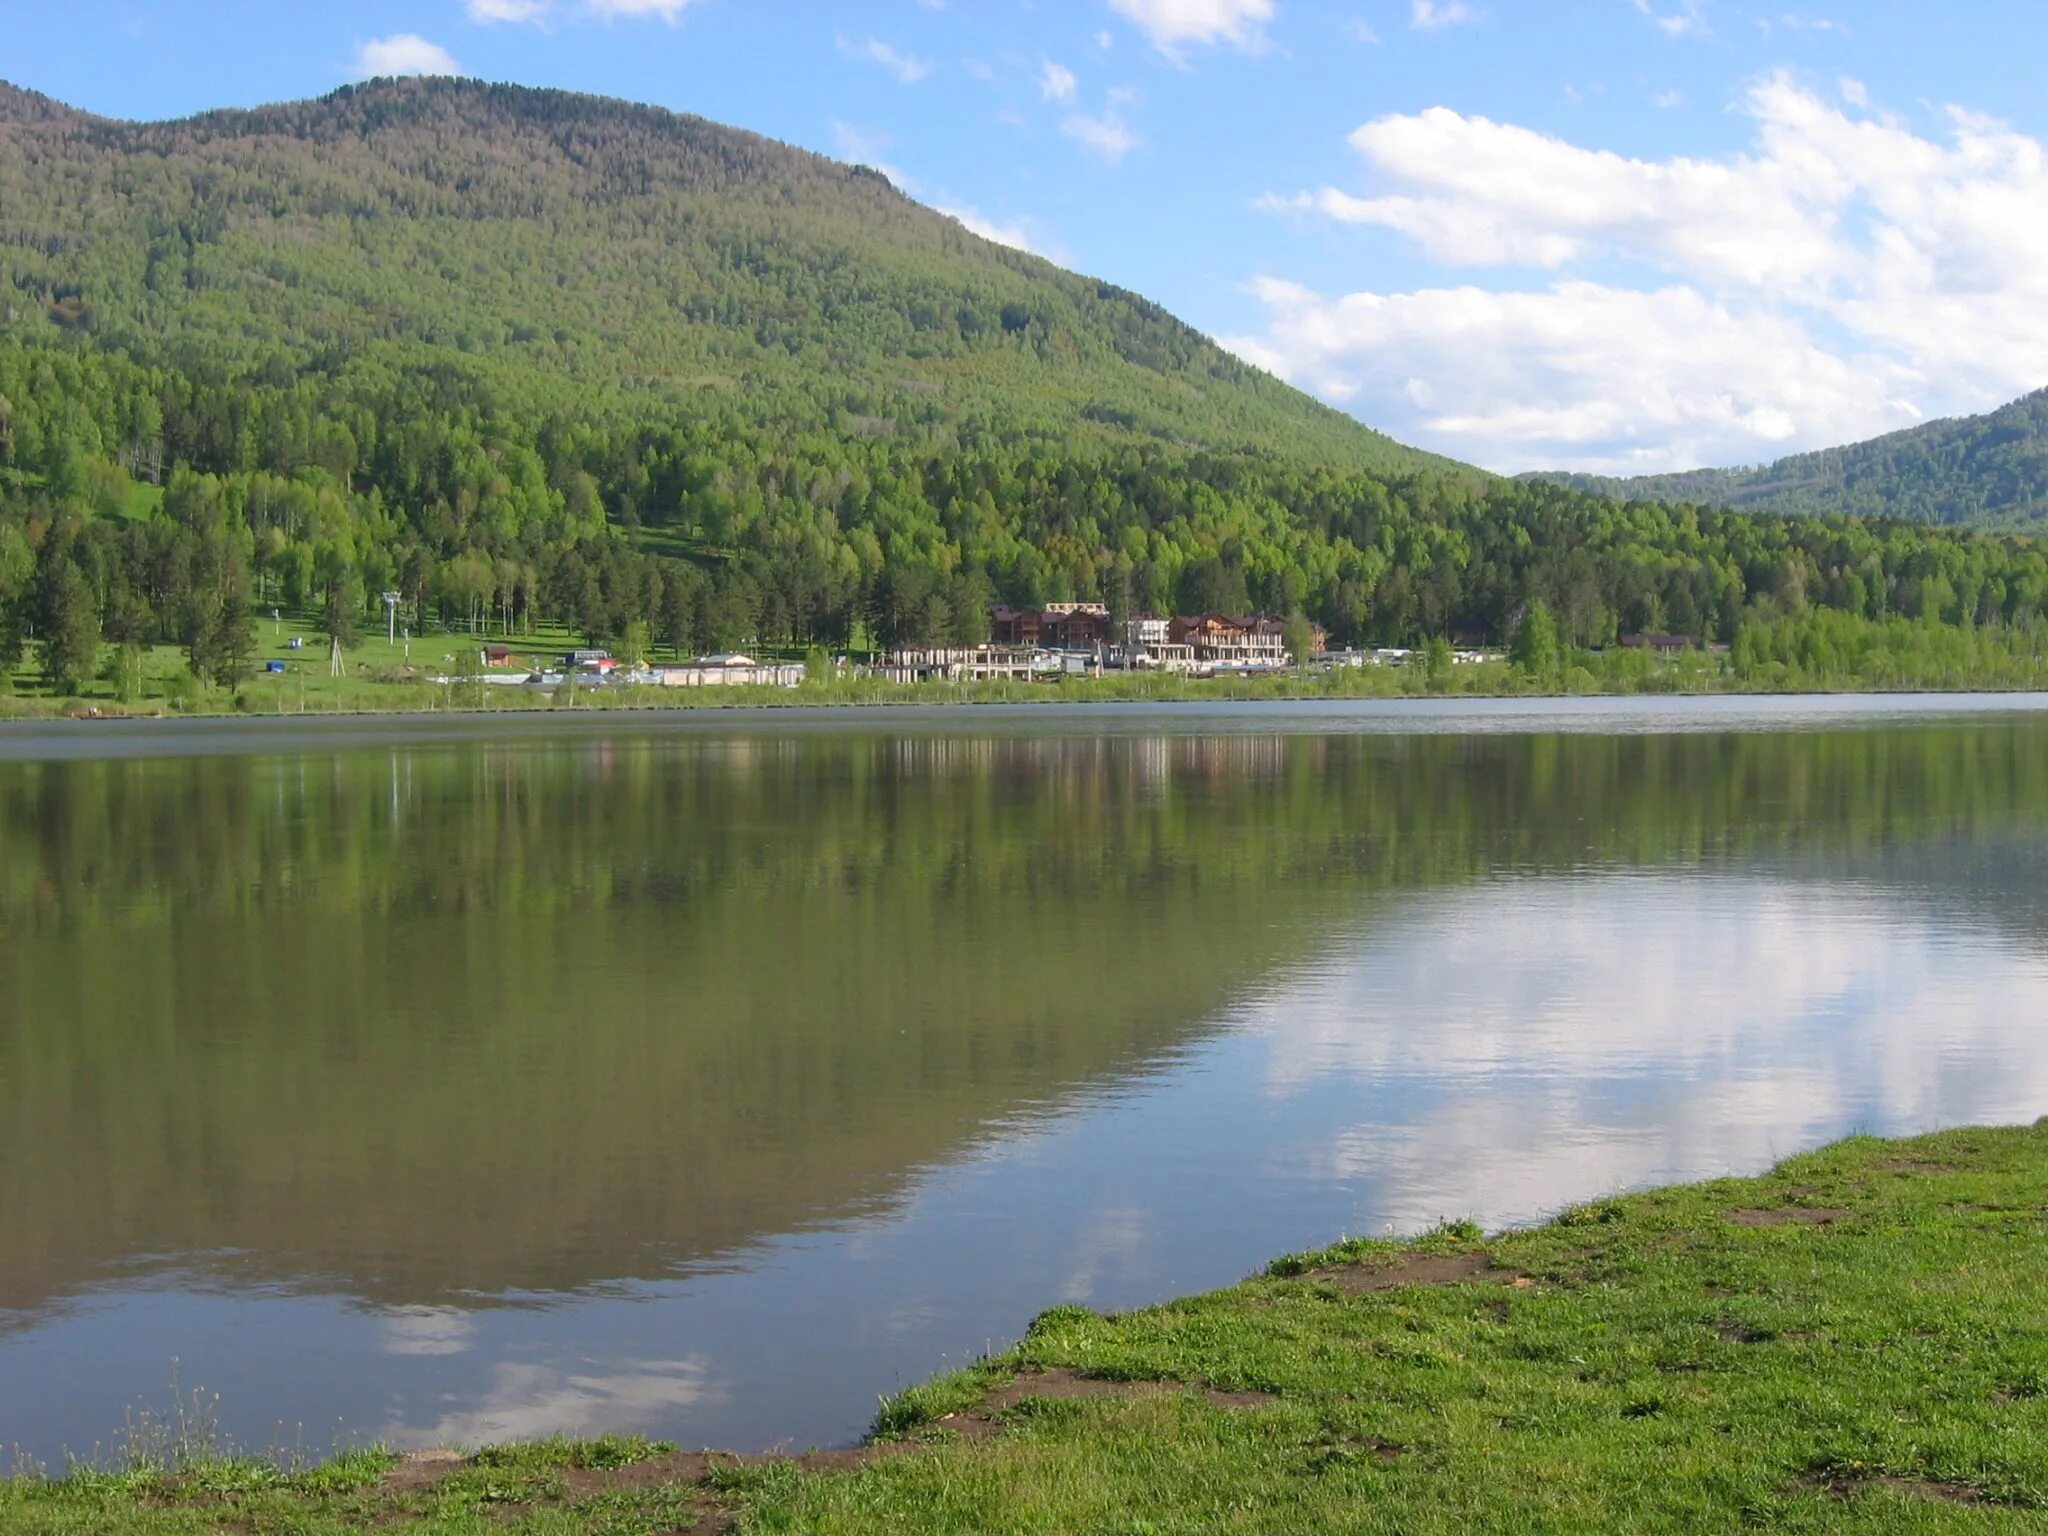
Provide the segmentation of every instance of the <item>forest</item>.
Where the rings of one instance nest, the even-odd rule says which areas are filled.
[[[1620,498],[1699,503],[1778,513],[1888,515],[1920,522],[2039,532],[2048,518],[2048,390],[2039,390],[1983,415],[1935,421],[1863,442],[1791,456],[1764,467],[1697,470],[1629,479],[1560,473],[1542,476],[1592,493]]]
[[[981,240],[867,173],[699,120],[554,92],[416,80],[349,89],[322,101],[155,125],[115,124],[0,86],[0,678],[32,657],[59,691],[73,691],[153,646],[182,647],[193,677],[234,690],[250,675],[256,615],[309,614],[346,645],[397,595],[407,625],[485,633],[557,625],[601,643],[633,631],[684,654],[735,647],[844,649],[984,636],[987,605],[1098,597],[1120,611],[1269,611],[1313,616],[1341,643],[1410,643],[1455,633],[1506,643],[1539,604],[1564,647],[1594,648],[1637,630],[1796,649],[1785,628],[1833,612],[1837,653],[1896,624],[2005,632],[2037,659],[2048,559],[2032,540],[1858,516],[1786,517],[1606,498],[1550,482],[1507,481],[1399,446],[1239,362],[1141,298]]]

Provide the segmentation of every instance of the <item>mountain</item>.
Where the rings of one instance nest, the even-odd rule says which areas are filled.
[[[1238,361],[1146,299],[977,237],[874,174],[692,117],[610,100],[468,81],[378,81],[310,101],[148,125],[113,121],[0,87],[0,692],[28,659],[51,689],[74,694],[104,672],[109,645],[136,680],[143,646],[179,644],[197,677],[238,686],[252,659],[250,613],[275,607],[318,618],[340,639],[383,619],[387,591],[417,632],[555,623],[634,651],[968,643],[986,636],[989,606],[1092,598],[1130,611],[1305,613],[1347,645],[1477,632],[1503,641],[1541,599],[1565,641],[1592,646],[1644,629],[1717,636],[1837,608],[1863,626],[1906,620],[2019,629],[2048,607],[2048,560],[2027,540],[1615,503],[1555,485],[1516,483],[1402,446]],[[1783,631],[1803,664],[1866,651]]]
[[[414,369],[457,368],[524,397],[571,390],[638,403],[649,397],[717,410],[719,398],[773,397],[778,415],[913,436],[990,431],[1249,449],[1387,471],[1442,466],[1251,368],[1144,298],[989,241],[902,195],[883,176],[704,120],[609,99],[461,80],[413,79],[348,87],[320,100],[143,125],[96,118],[0,85],[0,267],[6,278],[0,321],[13,335],[64,327],[152,362],[202,357],[280,377],[332,372],[372,359]]]
[[[1629,500],[1692,503],[1795,515],[1832,514],[1890,517],[1930,524],[2036,531],[2048,528],[2048,390],[2040,390],[1984,415],[1938,420],[1856,444],[1793,456],[1762,467],[1701,470],[1631,479],[1548,472],[1525,477],[1565,484],[1589,493]]]

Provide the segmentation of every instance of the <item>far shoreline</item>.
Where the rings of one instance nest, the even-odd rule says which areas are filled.
[[[460,743],[501,739],[737,731],[798,735],[861,727],[935,727],[935,735],[966,727],[966,714],[1011,725],[1073,721],[1359,721],[1379,733],[1684,734],[1907,720],[2048,714],[2048,689],[1633,692],[1629,693],[1204,696],[1169,698],[1005,697],[743,700],[668,705],[626,701],[552,708],[440,708],[413,710],[324,710],[301,713],[166,712],[0,717],[0,762],[224,754],[290,748],[295,738],[314,748],[405,742]]]

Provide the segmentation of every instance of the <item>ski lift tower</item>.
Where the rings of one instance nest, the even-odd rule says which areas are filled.
[[[394,591],[384,591],[382,595],[382,600],[387,609],[387,643],[395,643],[396,639],[395,615],[401,600],[401,593]]]

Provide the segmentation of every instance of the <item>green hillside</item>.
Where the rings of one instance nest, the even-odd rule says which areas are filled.
[[[2043,389],[1984,415],[1939,420],[1864,442],[1793,456],[1762,467],[1699,470],[1658,476],[1619,478],[1574,474],[1534,475],[1594,494],[1627,499],[1705,504],[1792,515],[1837,514],[1892,517],[1930,524],[2038,531],[2048,523],[2048,391]]]
[[[1145,299],[976,237],[867,172],[693,118],[562,92],[439,80],[371,83],[310,102],[147,125],[111,122],[0,86],[0,683],[67,696],[93,680],[159,697],[153,646],[179,646],[200,684],[237,688],[252,665],[251,614],[280,607],[343,638],[384,619],[384,591],[415,630],[576,633],[641,651],[975,642],[991,604],[1098,598],[1121,610],[1303,612],[1344,643],[1411,642],[1460,631],[1505,641],[1541,601],[1565,646],[1598,646],[1634,629],[1757,639],[1743,654],[1827,675],[1927,645],[1886,625],[1964,625],[2024,634],[2048,604],[2048,563],[2033,542],[1857,520],[1755,518],[1689,507],[1625,506],[1554,485],[1514,483],[1403,447],[1237,361]]]
[[[1134,438],[1305,455],[1360,468],[1412,469],[1435,463],[1230,357],[1206,338],[1138,296],[985,240],[900,194],[883,176],[690,116],[590,96],[454,80],[403,80],[346,88],[320,100],[155,124],[113,123],[1,85],[0,222],[10,333],[33,333],[53,322],[144,358],[253,366],[269,378],[342,372],[365,360],[471,373],[526,400],[547,401],[569,388],[621,407],[677,402],[715,413],[735,401],[772,400],[778,416],[846,429],[923,438],[990,431]]]

